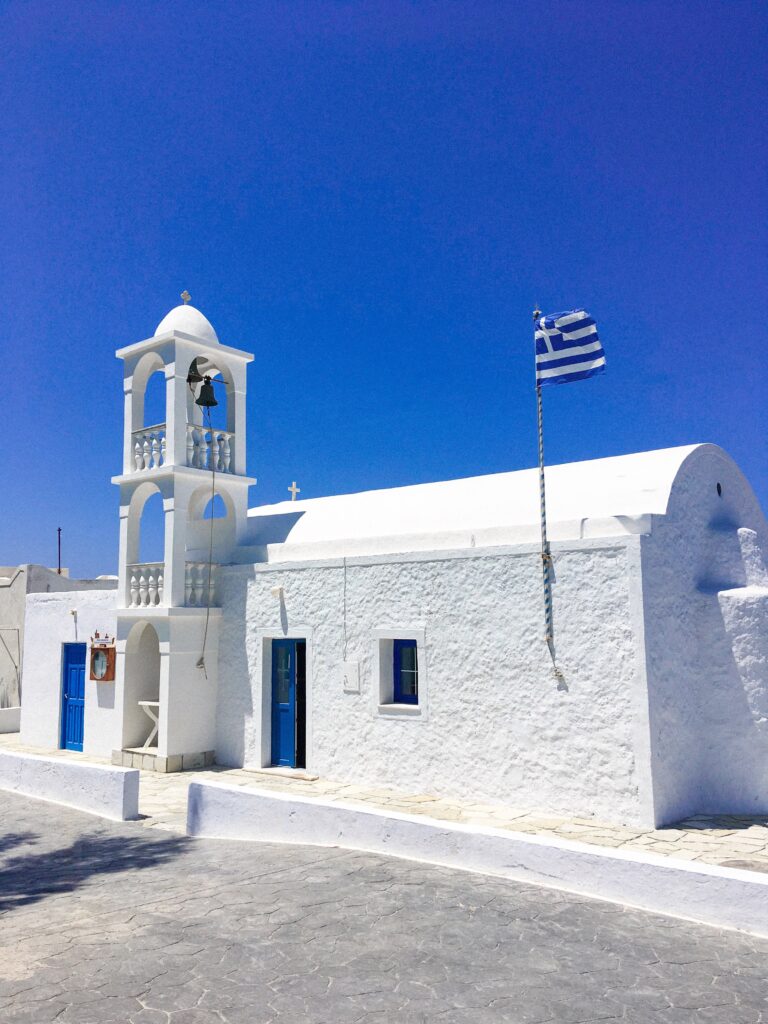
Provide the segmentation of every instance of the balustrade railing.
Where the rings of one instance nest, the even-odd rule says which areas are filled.
[[[212,430],[202,425],[188,424],[186,430],[186,465],[195,468],[214,470],[218,473],[234,473],[233,457],[234,449],[234,434],[223,430]],[[167,440],[165,423],[132,431],[132,456],[134,464],[133,471],[140,472],[161,467],[166,464]]]
[[[141,471],[159,467],[165,464],[166,454],[166,424],[159,424],[154,426],[146,427],[132,432],[132,447],[135,466],[135,471]]]
[[[216,603],[215,586],[215,565],[209,568],[209,562],[187,562],[185,576],[185,604],[189,607],[204,607],[209,604],[213,607]],[[209,598],[205,595],[208,588]]]
[[[128,581],[128,607],[134,608],[159,606],[163,601],[164,581],[164,563],[142,563],[127,565]]]
[[[223,430],[211,429],[203,426],[190,424],[187,427],[187,465],[194,468],[213,470],[220,473],[234,473],[232,458],[234,446],[234,434]]]

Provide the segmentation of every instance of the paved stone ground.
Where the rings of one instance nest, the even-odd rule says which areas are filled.
[[[0,1020],[5,1024],[373,1024],[565,1024],[619,1020],[639,1024],[753,1024],[768,1021],[768,942],[517,883],[366,854],[332,850],[193,839],[128,823],[115,824],[40,801],[0,792]]]
[[[697,816],[663,829],[650,830],[618,826],[589,819],[545,817],[497,804],[458,801],[426,795],[413,795],[390,789],[373,789],[310,776],[303,777],[283,772],[214,768],[206,770],[167,775],[142,771],[140,797],[140,807],[146,827],[185,833],[187,792],[190,780],[214,781],[339,800],[376,807],[384,810],[426,815],[440,819],[495,827],[523,833],[569,839],[605,847],[640,850],[683,859],[768,873],[768,818],[740,816]],[[0,735],[0,747],[57,757],[106,763],[103,759],[61,750],[41,750],[20,745],[16,734]]]

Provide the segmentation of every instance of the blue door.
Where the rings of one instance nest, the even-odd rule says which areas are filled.
[[[272,764],[276,766],[304,767],[305,731],[305,685],[306,641],[292,640],[272,640]]]
[[[61,746],[65,749],[83,751],[83,729],[84,717],[86,644],[76,643],[63,644]]]
[[[272,647],[272,765],[295,767],[295,745],[296,703],[295,668],[296,659],[295,642],[291,640],[273,640]]]

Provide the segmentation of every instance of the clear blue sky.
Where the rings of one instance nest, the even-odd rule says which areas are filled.
[[[554,463],[702,441],[719,442],[735,456],[768,506],[766,320],[764,311],[768,269],[766,145],[768,8],[761,2],[398,2],[45,2],[7,0],[0,7],[0,139],[0,345],[3,350],[0,563],[55,562],[57,525],[64,530],[64,561],[78,574],[116,571],[118,491],[108,482],[121,463],[122,379],[114,349],[147,337],[186,287],[225,342],[256,352],[249,379],[249,471],[259,479],[251,504],[283,500],[294,478],[305,497],[515,469],[535,464],[535,419],[530,312],[584,306],[597,318],[609,365],[603,377],[546,391],[548,461]]]

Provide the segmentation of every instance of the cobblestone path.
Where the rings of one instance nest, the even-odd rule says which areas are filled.
[[[340,851],[192,839],[127,823],[115,824],[38,801],[0,792],[0,1021],[34,1024],[344,1024],[484,1024],[552,1022],[625,1021],[635,1024],[755,1024],[768,1020],[768,942],[639,912],[550,890],[378,856]]]

